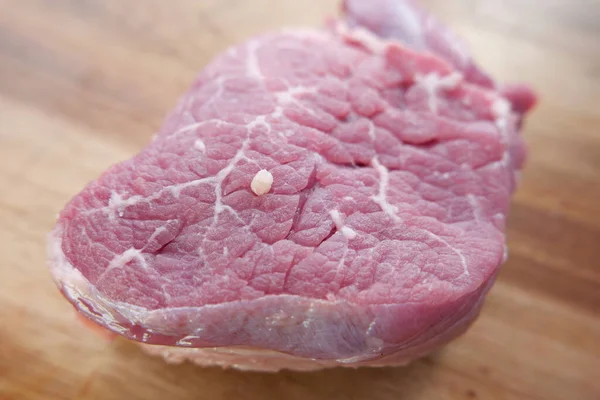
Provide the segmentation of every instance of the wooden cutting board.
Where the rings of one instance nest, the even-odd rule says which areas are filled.
[[[125,340],[107,342],[77,322],[69,304],[59,296],[45,267],[45,234],[52,228],[56,212],[85,184],[111,164],[129,157],[147,143],[178,96],[203,66],[220,50],[253,34],[286,25],[319,25],[325,16],[334,13],[338,0],[127,0],[0,0],[0,255],[0,399],[216,399],[473,399],[600,400],[600,0],[432,0],[424,2],[470,41],[479,62],[499,78],[531,82],[539,91],[543,102],[529,120],[524,133],[532,153],[512,209],[509,228],[510,257],[488,299],[480,319],[466,335],[439,352],[408,367],[352,370],[336,369],[312,373],[261,374],[198,368],[190,365],[171,366],[144,354]]]

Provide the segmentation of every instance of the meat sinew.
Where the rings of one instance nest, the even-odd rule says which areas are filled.
[[[364,13],[358,0],[346,2],[347,21],[334,22],[324,30],[292,30],[256,37],[219,55],[201,74],[170,115],[154,140],[134,158],[114,166],[72,199],[60,215],[49,240],[50,268],[62,292],[84,316],[130,339],[148,344],[146,350],[172,360],[259,370],[312,369],[329,366],[398,365],[424,355],[462,333],[476,316],[506,254],[504,230],[510,197],[525,154],[518,127],[535,98],[526,88],[500,87],[476,68],[461,46],[466,65],[457,63],[449,49],[455,39],[440,25],[406,0],[380,1],[383,7],[396,6],[400,12]],[[419,40],[415,33],[433,29]],[[438,35],[448,42],[425,39]]]

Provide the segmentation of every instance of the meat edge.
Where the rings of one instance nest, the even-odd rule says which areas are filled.
[[[164,346],[175,346],[171,351],[189,351],[182,356],[193,361],[198,349],[237,346],[243,346],[262,351],[279,353],[283,359],[291,361],[277,368],[293,368],[301,360],[310,360],[320,366],[402,365],[422,356],[462,334],[477,316],[485,295],[495,279],[495,274],[474,291],[442,305],[413,303],[360,305],[343,300],[335,301],[312,299],[296,295],[272,295],[253,300],[192,307],[170,308],[151,310],[129,304],[111,301],[103,296],[67,259],[62,249],[62,229],[59,224],[48,238],[48,256],[52,276],[62,293],[80,313],[92,321],[127,338],[159,349]],[[162,351],[148,350],[154,353]]]

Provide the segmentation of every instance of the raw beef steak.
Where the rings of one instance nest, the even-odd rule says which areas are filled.
[[[510,98],[476,68],[465,67],[427,41],[415,46],[401,35],[363,29],[350,8],[347,3],[350,23],[338,22],[323,30],[290,30],[257,37],[226,51],[205,69],[182,98],[154,140],[135,157],[112,167],[75,197],[60,214],[49,240],[50,268],[62,292],[84,316],[125,337],[148,344],[147,351],[161,354],[173,361],[189,359],[201,364],[263,370],[320,368],[325,366],[398,365],[422,356],[462,333],[477,315],[483,299],[505,257],[505,223],[517,173],[524,160],[524,146],[518,131],[523,113],[531,107],[533,96],[525,89]],[[378,15],[365,26],[397,26],[400,32],[420,27],[424,19],[403,19],[403,12]],[[400,0],[393,2],[400,8],[410,4]]]

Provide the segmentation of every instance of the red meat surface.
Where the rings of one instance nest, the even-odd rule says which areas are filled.
[[[526,152],[518,130],[524,113],[533,105],[533,94],[522,86],[508,94],[477,69],[454,37],[423,13],[414,18],[404,9],[415,5],[404,1],[381,1],[398,6],[401,11],[355,15],[355,6],[371,2],[346,1],[349,23],[338,22],[324,30],[290,30],[259,36],[226,51],[205,68],[179,102],[154,140],[133,158],[112,167],[73,198],[60,214],[49,241],[50,269],[63,293],[85,317],[130,339],[156,345],[148,350],[175,360],[191,359],[199,363],[268,370],[283,368],[309,369],[339,365],[391,365],[405,363],[434,349],[463,332],[473,320],[506,255],[504,230],[511,195]],[[272,176],[272,183],[260,182],[267,191],[256,195],[252,180]],[[407,35],[412,29],[424,30],[425,35]]]

